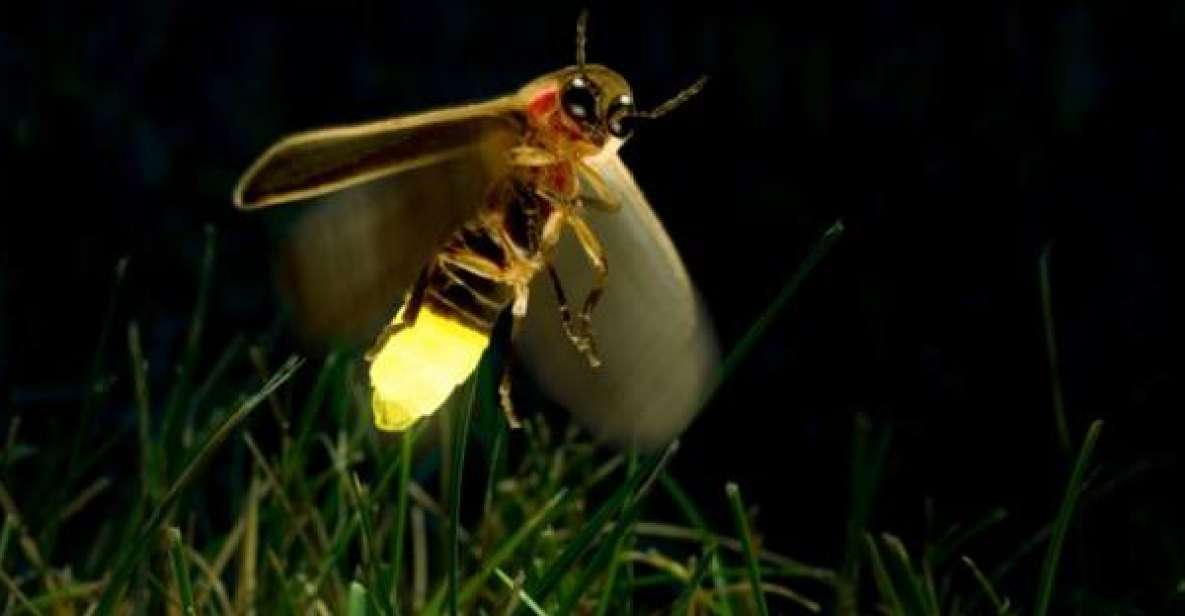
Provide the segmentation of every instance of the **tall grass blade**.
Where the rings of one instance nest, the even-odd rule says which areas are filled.
[[[890,616],[905,616],[910,613],[905,610],[889,573],[882,558],[874,538],[866,532],[864,535],[876,588],[881,597],[884,604],[883,608]]]
[[[810,274],[819,264],[845,230],[842,220],[837,220],[823,234],[791,277],[784,285],[775,298],[750,327],[725,359],[720,372],[719,382],[725,382],[745,359],[784,309]]]
[[[1038,262],[1038,268],[1046,351],[1050,374],[1052,405],[1059,444],[1068,460],[1072,454],[1072,443],[1067,419],[1065,413],[1054,321],[1049,265],[1052,246],[1051,241],[1044,246]]]
[[[737,530],[743,545],[747,564],[749,581],[752,588],[753,597],[761,616],[769,616],[769,610],[763,590],[758,559],[753,543],[747,515],[741,497],[738,485],[730,481],[725,487]]]
[[[476,373],[467,383],[461,399],[461,404],[452,415],[453,423],[452,438],[452,460],[449,493],[448,551],[446,555],[446,567],[448,578],[448,600],[449,614],[453,616],[459,614],[458,608],[459,604],[460,551],[459,538],[462,478],[470,424],[479,379]]]
[[[1047,549],[1041,572],[1034,611],[1034,616],[1045,616],[1048,612],[1052,599],[1057,569],[1065,536],[1069,528],[1076,504],[1083,490],[1085,473],[1093,450],[1104,423],[1097,419],[1091,425],[1085,437],[1068,483],[1064,497],[1052,530],[1052,534]]]
[[[170,527],[167,532],[172,570],[178,592],[182,613],[186,616],[194,616],[196,612],[194,598],[188,566],[186,560],[185,550],[180,531],[177,527]]]

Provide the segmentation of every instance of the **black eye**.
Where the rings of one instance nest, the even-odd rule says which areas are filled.
[[[571,118],[584,123],[594,123],[596,119],[597,103],[597,98],[592,85],[587,79],[581,76],[577,76],[570,80],[564,89],[561,99],[564,110]]]
[[[607,129],[613,136],[624,139],[632,133],[637,118],[634,114],[635,108],[632,99],[629,95],[622,95],[609,106],[607,117]]]

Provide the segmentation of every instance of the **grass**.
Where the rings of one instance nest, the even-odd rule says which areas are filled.
[[[727,485],[719,503],[731,509],[734,523],[717,529],[666,468],[678,446],[647,456],[601,449],[574,430],[560,431],[539,416],[528,418],[522,431],[509,432],[491,389],[492,365],[484,365],[439,414],[438,431],[422,425],[396,439],[380,435],[370,426],[354,357],[335,354],[316,361],[272,358],[265,343],[237,337],[221,348],[203,335],[213,281],[215,233],[208,229],[195,306],[181,354],[166,378],[152,378],[138,323],[112,324],[116,310],[108,309],[78,428],[132,416],[135,429],[117,431],[111,439],[81,433],[64,445],[21,441],[19,415],[12,418],[0,471],[0,503],[5,513],[0,535],[0,609],[6,614],[220,614],[225,613],[390,615],[403,614],[614,614],[623,613],[736,614],[803,613],[970,614],[983,601],[998,615],[1019,612],[1000,591],[1001,576],[985,575],[964,550],[1004,518],[999,510],[926,546],[916,558],[894,534],[872,534],[873,507],[889,450],[890,434],[859,417],[854,425],[846,551],[834,568],[804,564],[766,547],[735,482]],[[1085,485],[1090,456],[1099,432],[1097,423],[1087,435],[1050,534],[1033,611],[1044,615],[1053,603],[1059,555]],[[723,362],[722,383],[744,360],[844,230],[839,222],[824,234],[782,291]],[[42,489],[21,482],[34,465],[65,470],[62,483]],[[647,503],[664,498],[682,519],[651,520]],[[125,362],[110,361],[112,331],[125,330]],[[116,378],[126,383],[126,404],[110,389],[92,386]],[[103,442],[89,452],[82,442]]]

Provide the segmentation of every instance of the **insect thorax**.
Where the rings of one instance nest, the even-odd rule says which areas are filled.
[[[436,310],[482,331],[490,331],[500,315],[546,263],[547,256],[557,241],[564,208],[552,202],[544,194],[556,194],[554,189],[572,176],[567,162],[556,165],[517,170],[495,183],[487,193],[486,199],[476,216],[454,233],[444,244],[429,269],[424,302]]]

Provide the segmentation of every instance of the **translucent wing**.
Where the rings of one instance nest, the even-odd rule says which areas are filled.
[[[281,289],[292,308],[299,329],[310,341],[332,341],[368,346],[402,301],[403,295],[443,240],[474,213],[490,183],[506,172],[507,150],[517,144],[520,135],[515,98],[506,99],[347,127],[311,131],[284,139],[262,156],[244,176],[235,192],[240,207],[259,207],[321,195],[314,202],[302,207],[280,242],[277,271]]]
[[[529,313],[519,339],[519,352],[542,389],[572,412],[599,436],[619,443],[653,447],[669,441],[687,426],[708,392],[718,364],[718,349],[712,326],[673,243],[613,147],[608,147],[597,157],[585,160],[604,181],[604,187],[622,208],[616,213],[591,212],[587,219],[605,246],[610,274],[603,298],[593,315],[593,326],[603,365],[594,371],[562,333],[557,302],[546,275],[538,276],[533,285]],[[592,282],[591,269],[579,245],[569,234],[560,244],[553,260],[570,301],[581,302]]]
[[[234,192],[234,203],[241,208],[254,208],[319,196],[372,180],[448,160],[469,155],[493,134],[517,128],[511,111],[521,107],[518,97],[511,96],[491,101],[358,124],[308,131],[292,135],[276,143],[255,161],[239,181]]]

